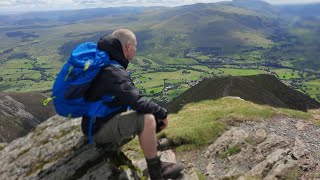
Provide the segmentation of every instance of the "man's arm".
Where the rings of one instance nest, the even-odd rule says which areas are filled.
[[[136,112],[147,114],[145,113],[150,113],[154,115],[156,119],[161,120],[167,118],[167,110],[161,107],[157,104],[149,100],[145,97],[140,94],[138,89],[134,85],[132,80],[129,76],[127,72],[122,68],[110,66],[102,70],[104,71],[101,77],[104,82],[104,88],[107,90],[104,92],[109,92],[116,97],[114,105],[129,105],[132,109],[138,111]]]

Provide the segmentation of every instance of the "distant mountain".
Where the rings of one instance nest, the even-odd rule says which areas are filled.
[[[238,57],[237,61],[248,59],[258,62],[265,61],[272,61],[280,64],[284,61],[298,69],[306,68],[320,70],[319,49],[320,41],[317,37],[320,26],[319,15],[319,4],[310,5],[280,6],[275,6],[259,0],[235,0],[216,3],[201,3],[176,7],[132,7],[102,8],[62,11],[27,13],[20,15],[0,15],[0,35],[16,34],[18,30],[25,34],[32,34],[38,38],[22,38],[23,41],[41,40],[33,43],[37,43],[36,50],[23,47],[18,51],[34,52],[40,53],[34,56],[53,53],[52,49],[57,49],[61,59],[65,59],[78,42],[91,41],[97,41],[98,37],[111,31],[118,27],[127,27],[137,32],[139,53],[143,55],[158,54],[174,57],[183,57],[190,52],[194,51],[221,56]],[[2,59],[7,59],[14,51],[5,54],[10,47],[14,48],[19,37],[11,37],[12,43],[0,45],[4,50],[1,55]],[[54,38],[50,38],[54,33]]]
[[[308,4],[292,5],[287,5],[277,6],[282,12],[293,15],[297,16],[306,17],[316,17],[320,18],[320,3],[316,3],[312,4]]]
[[[278,19],[274,16],[267,16],[274,13],[270,10],[268,14],[263,11],[259,11],[254,8],[243,8],[243,1],[236,1],[234,2],[215,3],[205,4],[199,4],[183,6],[170,9],[158,13],[157,16],[166,17],[166,19],[151,26],[150,30],[153,37],[149,40],[145,40],[144,44],[148,47],[153,46],[153,52],[158,53],[171,52],[171,56],[178,55],[182,55],[186,49],[219,55],[234,53],[240,53],[244,50],[252,49],[254,47],[268,48],[274,44],[269,38],[275,29],[279,29],[279,24]],[[262,2],[261,5],[258,9],[263,9],[266,5],[266,10],[272,6]],[[161,38],[163,34],[167,34],[165,38]],[[155,48],[160,46],[162,48]]]
[[[313,38],[317,35],[320,24],[317,19],[316,12],[317,6],[313,7],[309,6],[297,6],[296,9],[291,6],[274,6],[263,1],[255,0],[235,0],[231,2],[207,3],[209,4],[201,3],[170,8],[164,8],[147,9],[134,14],[118,16],[112,15],[112,22],[103,18],[98,19],[107,23],[112,23],[116,22],[124,26],[133,27],[137,35],[139,53],[144,55],[149,54],[163,54],[173,57],[183,57],[189,52],[201,52],[218,56],[241,56],[240,60],[249,58],[254,54],[259,54],[253,61],[270,61],[280,64],[284,61],[289,61],[296,68],[300,69],[307,68],[316,70],[320,68],[318,57],[320,57],[318,48],[320,44],[318,38]],[[101,34],[109,32],[104,29],[91,36],[87,36],[61,45],[59,53],[66,58],[77,43],[87,41],[96,41]],[[313,15],[307,18],[303,15],[303,7],[314,9],[309,13]],[[298,11],[302,13],[292,13]]]
[[[262,75],[247,76],[233,77],[229,77],[213,78],[207,79],[201,82],[195,86],[189,89],[181,95],[169,102],[168,107],[169,111],[173,112],[177,112],[186,104],[193,102],[200,102],[198,101],[213,99],[213,100],[228,96],[236,96],[241,98],[245,100],[253,102],[257,104],[263,104],[272,106],[298,110],[305,111],[308,109],[320,108],[320,103],[304,94],[288,87],[275,77],[271,75],[261,74]]]
[[[17,14],[5,15],[0,15],[0,24],[13,25],[35,25],[39,23],[54,23],[58,24],[65,23],[73,23],[84,20],[104,17],[109,16],[123,16],[128,15],[137,14],[141,13],[147,9],[158,8],[156,7],[147,8],[143,7],[113,7],[109,8],[94,8],[90,9],[70,10],[53,11],[45,12],[33,12]]]
[[[6,93],[0,92],[0,142],[10,142],[19,137],[26,135],[28,132],[39,124],[55,114],[54,108],[51,103],[46,107],[42,106],[42,102],[47,98],[44,94],[38,93]]]
[[[258,12],[262,12],[268,15],[269,16],[276,16],[279,14],[279,10],[274,6],[264,1],[260,0],[233,0],[231,4],[241,8],[253,10]]]

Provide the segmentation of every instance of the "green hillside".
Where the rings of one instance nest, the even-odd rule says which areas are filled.
[[[80,43],[87,41],[96,42],[100,36],[107,34],[118,28],[130,28],[137,34],[138,44],[138,57],[129,68],[135,75],[136,83],[147,96],[161,100],[170,100],[192,86],[192,80],[200,81],[205,78],[234,75],[248,75],[272,73],[284,82],[294,88],[308,94],[313,98],[320,100],[319,87],[319,49],[320,41],[317,37],[320,24],[316,15],[307,18],[296,10],[282,8],[259,1],[251,1],[237,0],[230,2],[212,3],[206,4],[202,3],[170,8],[166,7],[140,8],[131,7],[126,9],[118,8],[84,10],[26,14],[19,16],[0,16],[0,36],[1,40],[0,49],[0,91],[18,91],[23,92],[37,90],[46,90],[51,88],[54,78],[62,65],[67,59],[73,48]],[[180,77],[187,74],[189,79]],[[154,73],[149,76],[145,72]],[[163,91],[169,87],[169,91]]]

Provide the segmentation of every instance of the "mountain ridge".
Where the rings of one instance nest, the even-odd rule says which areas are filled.
[[[213,78],[209,78],[202,81],[196,85],[186,91],[181,95],[169,102],[167,106],[170,112],[176,112],[180,109],[186,104],[192,102],[198,102],[204,100],[212,99],[215,100],[223,97],[230,96],[237,96],[243,99],[259,104],[263,104],[272,106],[299,110],[304,111],[315,108],[320,108],[320,103],[313,99],[302,93],[292,89],[284,84],[273,75],[261,74],[262,75],[231,77]]]

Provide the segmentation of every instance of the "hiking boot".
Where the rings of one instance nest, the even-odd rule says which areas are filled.
[[[170,144],[170,143],[169,139],[165,138],[161,138],[163,139],[159,139],[157,142],[157,150],[159,151],[163,151],[168,149]]]
[[[173,179],[179,177],[180,177],[181,173],[184,169],[184,167],[182,163],[175,163],[160,161],[160,158],[158,157],[151,159],[146,159],[148,168],[149,176],[151,180],[158,180]]]
[[[161,172],[164,179],[173,179],[179,176],[184,169],[184,167],[182,163],[178,162],[177,163],[165,162],[161,161]]]
[[[152,159],[146,159],[149,175],[150,179],[153,180],[164,180],[164,179],[161,172],[161,162],[159,157],[156,157]]]

